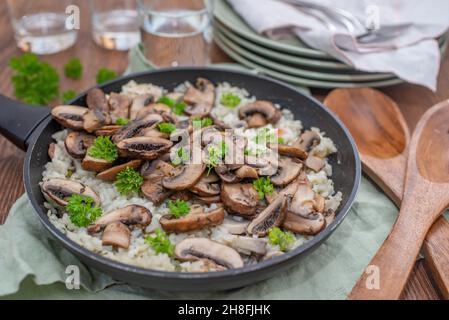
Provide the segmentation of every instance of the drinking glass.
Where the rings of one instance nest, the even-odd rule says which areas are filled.
[[[77,35],[76,24],[70,23],[71,19],[76,19],[80,17],[73,18],[71,14],[79,14],[79,10],[74,11],[70,10],[72,1],[66,0],[41,0],[37,1],[21,0],[7,0],[7,4],[18,47],[27,52],[32,52],[36,54],[52,54],[66,49],[74,45],[77,39]]]
[[[92,23],[92,32],[94,41],[99,45],[107,49],[114,50],[124,51],[128,50],[141,42],[141,34],[139,21],[138,17],[136,0],[89,0],[89,6],[91,11]]]
[[[202,66],[210,63],[210,57],[209,53],[212,40],[212,35],[211,24],[213,8],[213,0],[138,0],[138,8],[141,20],[143,31],[143,40],[145,47],[145,53],[148,60],[158,67],[195,66]]]

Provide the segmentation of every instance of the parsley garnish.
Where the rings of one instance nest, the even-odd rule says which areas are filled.
[[[224,141],[221,141],[219,145],[216,145],[208,147],[207,152],[208,152],[208,156],[205,160],[206,165],[208,170],[207,175],[209,175],[212,169],[213,169],[218,166],[225,157],[228,151],[228,147]]]
[[[172,256],[174,252],[174,246],[170,241],[166,233],[160,229],[155,230],[155,236],[148,236],[145,238],[145,242],[157,253],[165,253],[170,256]]]
[[[172,107],[174,106],[176,102],[175,100],[170,98],[167,96],[163,96],[159,98],[157,102],[158,103],[164,104],[170,107]]]
[[[15,71],[11,79],[14,89],[15,96],[19,99],[27,103],[34,105],[46,105],[59,96],[59,76],[57,70],[47,63],[40,61],[36,55],[30,53],[26,53],[21,56],[10,59],[10,67]]]
[[[281,137],[278,137],[278,144],[285,144],[285,139]]]
[[[62,97],[63,103],[66,104],[70,102],[72,100],[77,96],[77,93],[73,90],[68,90],[64,92],[63,91]]]
[[[128,167],[117,174],[115,185],[118,191],[123,195],[127,195],[134,192],[138,193],[141,189],[144,179],[135,169]]]
[[[176,201],[169,200],[167,201],[167,205],[169,209],[172,216],[177,219],[182,217],[186,215],[190,212],[190,208],[187,202],[179,199],[174,200]]]
[[[278,141],[277,135],[276,135],[275,131],[268,128],[261,128],[257,133],[256,138],[255,136],[255,141],[257,144],[261,144],[274,143]]]
[[[73,79],[80,79],[82,76],[83,71],[83,67],[79,58],[74,58],[64,65],[64,73],[66,77]]]
[[[106,136],[101,136],[96,138],[93,143],[91,147],[89,148],[88,155],[94,158],[101,159],[111,162],[115,161],[118,157],[118,150],[116,146],[110,139],[110,137]]]
[[[270,244],[279,246],[280,250],[284,252],[288,250],[288,249],[296,240],[296,239],[293,233],[289,232],[285,232],[281,230],[281,229],[277,227],[274,227],[269,230],[268,238]]]
[[[172,108],[173,112],[177,115],[183,115],[186,107],[186,104],[183,102],[178,102],[166,96],[163,96],[156,102],[164,104]]]
[[[89,225],[102,215],[102,209],[95,205],[93,198],[86,196],[75,194],[68,199],[68,203],[65,208],[70,215],[70,219],[73,224],[79,227],[85,227]]]
[[[129,119],[119,118],[118,118],[115,123],[116,125],[123,126],[127,125],[130,121]]]
[[[274,191],[274,187],[270,180],[270,177],[263,177],[259,178],[253,182],[253,185],[255,189],[258,193],[260,199],[265,199],[263,198],[267,195],[271,195]]]
[[[117,77],[117,73],[115,71],[105,68],[100,68],[96,76],[96,80],[97,84],[102,84],[106,82],[114,79]]]
[[[199,129],[208,127],[214,124],[213,120],[210,118],[205,118],[201,119],[194,119],[192,120],[192,124],[195,129]]]
[[[159,131],[166,134],[170,134],[169,135],[175,131],[176,131],[176,126],[174,124],[167,122],[163,123],[160,123],[158,126]]]
[[[188,151],[184,148],[182,147],[177,149],[174,155],[174,159],[172,159],[172,164],[176,166],[181,165],[179,164],[185,163],[189,160],[189,156],[190,158]]]
[[[222,105],[223,105],[230,108],[234,108],[241,104],[241,98],[233,93],[227,92],[228,93],[223,93],[223,94],[220,101]]]

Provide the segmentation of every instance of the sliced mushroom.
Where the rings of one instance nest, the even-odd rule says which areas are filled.
[[[294,196],[290,207],[290,211],[304,218],[310,218],[316,217],[315,210],[315,206],[316,206],[315,202],[316,196],[309,183],[300,183],[296,192]]]
[[[135,120],[139,111],[143,108],[149,105],[154,102],[154,96],[149,94],[143,94],[145,95],[140,95],[134,98],[130,107],[129,116],[131,120]]]
[[[80,132],[74,131],[75,132],[70,132],[67,136],[65,140],[65,147],[70,156],[77,159],[81,159],[85,157],[87,150],[92,144],[95,139],[95,136]]]
[[[98,136],[113,136],[116,132],[122,128],[122,126],[116,125],[106,125],[95,131],[95,135]]]
[[[112,162],[102,159],[95,158],[89,155],[89,150],[81,163],[81,165],[84,170],[96,172],[101,172],[109,169],[113,166],[113,162]]]
[[[330,209],[324,213],[325,223],[326,221],[326,226],[328,226],[334,221],[336,214],[334,210]]]
[[[254,102],[246,104],[239,109],[239,113],[240,119],[245,119],[248,124],[248,128],[255,128],[264,126],[268,123],[275,124],[280,120],[282,115],[279,109],[275,107],[272,102],[259,100]]]
[[[177,200],[190,201],[192,198],[192,194],[190,191],[184,190],[182,191],[178,191],[173,193],[170,197],[171,200]]]
[[[101,217],[93,224],[88,227],[88,233],[98,233],[108,225],[115,222],[120,222],[127,226],[132,226],[140,228],[143,228],[150,224],[152,219],[152,215],[150,211],[144,207],[139,205],[129,205],[123,208],[117,209]]]
[[[146,179],[149,179],[155,176],[162,177],[170,175],[172,172],[174,168],[172,165],[162,160],[158,159],[157,160],[151,161],[146,162],[142,167],[141,171],[141,175]]]
[[[285,156],[298,158],[304,160],[307,158],[308,154],[303,149],[293,146],[286,145],[280,144],[269,144],[269,148],[270,148],[276,151],[281,155]]]
[[[305,163],[306,166],[316,172],[318,172],[322,170],[326,164],[324,160],[321,158],[311,155],[309,155],[306,160]]]
[[[86,103],[89,109],[93,110],[97,109],[100,110],[105,113],[109,113],[110,109],[109,110],[109,105],[105,94],[102,90],[97,88],[94,88],[88,91],[86,98]]]
[[[313,207],[316,212],[324,212],[325,208],[325,198],[320,195],[321,194],[315,193],[314,204],[314,206]]]
[[[309,152],[316,146],[320,143],[321,139],[320,135],[317,132],[309,130],[303,133],[299,139],[292,144],[294,146],[298,147],[307,152]]]
[[[316,217],[311,219],[308,219],[298,215],[291,212],[288,212],[282,226],[284,228],[293,232],[305,235],[315,235],[325,228],[326,222],[322,214],[318,213]]]
[[[136,119],[141,119],[151,114],[158,114],[164,116],[169,116],[168,120],[169,119],[172,119],[173,115],[172,113],[172,109],[168,106],[164,104],[158,103],[153,103],[149,105],[142,108],[137,112],[135,120]]]
[[[159,205],[173,194],[173,190],[169,190],[163,187],[162,182],[163,176],[153,176],[145,180],[141,187],[142,194],[148,199],[156,205]]]
[[[189,87],[184,96],[184,102],[188,104],[188,106],[185,110],[185,113],[191,116],[202,117],[207,116],[211,112],[213,105],[215,101],[215,87],[209,80],[202,78],[198,78],[194,88],[193,86]]]
[[[110,113],[113,124],[114,123],[119,119],[128,119],[129,117],[129,113],[130,109],[131,101],[128,96],[125,95],[112,92],[109,97],[109,101],[108,101],[110,109]]]
[[[237,235],[241,235],[246,233],[247,226],[249,225],[249,222],[244,220],[242,221],[237,221],[233,219],[227,218],[226,217],[221,225],[221,226],[227,230],[230,234]]]
[[[89,110],[88,108],[77,106],[66,106],[58,106],[52,109],[51,113],[52,113],[53,118],[63,126],[70,129],[77,130],[82,130],[84,127],[84,116]]]
[[[236,170],[235,173],[236,176],[241,179],[247,179],[245,178],[254,179],[258,179],[258,173],[256,169],[252,167],[247,165],[243,165],[243,166]]]
[[[214,169],[216,173],[220,178],[223,182],[228,183],[235,183],[241,180],[236,176],[234,172],[232,172],[230,167],[225,164],[219,164],[219,165],[214,168],[216,169]]]
[[[239,252],[246,255],[251,255],[253,254],[262,256],[267,253],[267,242],[265,239],[261,239],[250,237],[241,236],[237,236],[232,239],[229,245]]]
[[[139,136],[149,137],[153,137],[165,139],[170,139],[171,138],[170,135],[165,133],[161,132],[155,128],[147,128],[142,130],[141,130],[138,135]]]
[[[136,169],[140,167],[142,163],[142,160],[132,160],[130,161],[120,165],[118,165],[106,170],[99,173],[96,177],[104,181],[115,181],[116,177],[119,173],[127,168],[131,168]]]
[[[189,164],[181,166],[175,168],[170,176],[162,178],[162,185],[166,188],[172,190],[185,190],[195,185],[201,178],[206,167],[202,164]]]
[[[223,221],[224,217],[224,208],[219,208],[209,211],[205,211],[201,208],[202,209],[196,212],[192,212],[183,217],[176,219],[169,215],[165,215],[160,218],[160,222],[161,226],[166,232],[173,233],[182,233],[200,230],[206,228],[212,227],[218,225]]]
[[[131,232],[127,226],[120,222],[115,222],[108,224],[104,230],[102,237],[102,246],[109,246],[118,247],[122,248],[127,249],[129,248]]]
[[[125,156],[134,157],[140,159],[148,160],[152,160],[167,152],[173,144],[171,141],[164,139],[152,137],[135,137],[119,141],[117,144],[121,156]]]
[[[142,130],[147,129],[154,129],[159,123],[163,122],[163,118],[157,114],[151,114],[140,120],[135,120],[120,128],[114,135],[112,139],[115,144],[123,140],[132,138],[138,136]]]
[[[111,119],[108,113],[105,113],[99,109],[91,109],[83,115],[83,124],[84,128],[87,132],[92,133],[101,128],[111,123]]]
[[[200,196],[204,197],[208,197],[215,196],[220,194],[220,186],[217,182],[220,180],[218,176],[212,173],[208,175],[203,175],[203,176],[191,189],[192,192]]]
[[[56,143],[50,143],[48,150],[48,156],[51,158],[49,159],[53,159],[55,155],[56,145]]]
[[[247,230],[248,234],[256,235],[260,237],[266,236],[271,228],[281,225],[285,218],[288,210],[291,199],[291,195],[282,194],[274,201],[264,210],[248,225]]]
[[[197,196],[195,197],[200,203],[208,205],[216,203],[220,203],[221,202],[221,198],[220,195],[216,195],[218,196],[205,197]]]
[[[234,184],[222,183],[221,194],[221,198],[223,203],[228,210],[233,213],[246,217],[253,217],[256,213],[256,206],[259,200],[258,194],[254,188],[252,184]]]
[[[281,158],[279,161],[278,169],[275,175],[271,175],[271,181],[274,185],[279,186],[283,186],[287,185],[297,178],[301,172],[302,167],[302,163],[297,162],[290,158]]]
[[[218,265],[230,269],[241,268],[244,264],[241,257],[237,251],[227,246],[205,238],[188,238],[176,244],[175,251],[175,256],[182,261],[195,261],[204,259],[212,261]]]
[[[66,206],[68,198],[75,194],[91,197],[96,205],[100,205],[101,201],[98,195],[89,187],[77,182],[65,179],[57,178],[53,178],[43,182],[41,185],[41,189],[43,194],[48,201],[60,206]]]

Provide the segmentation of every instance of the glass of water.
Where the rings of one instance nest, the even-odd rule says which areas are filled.
[[[77,30],[79,18],[79,11],[76,7],[71,5],[72,1],[66,0],[41,0],[37,1],[21,0],[7,0],[7,4],[13,27],[17,44],[23,51],[30,52],[37,54],[51,54],[59,52],[68,48],[75,44],[77,37]]]
[[[209,52],[212,39],[211,23],[213,10],[213,0],[138,0],[138,5],[143,31],[143,39],[147,59],[152,62],[155,66],[160,67],[193,66],[202,66],[208,64],[210,60]]]
[[[141,42],[141,34],[138,16],[136,0],[89,0],[89,4],[92,18],[92,30],[94,41],[99,45],[107,49],[125,51],[130,49]]]

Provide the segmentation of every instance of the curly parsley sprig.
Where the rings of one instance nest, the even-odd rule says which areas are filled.
[[[115,185],[118,191],[123,195],[127,195],[132,193],[136,193],[140,192],[144,179],[135,169],[128,167],[117,174]]]
[[[95,204],[93,198],[91,197],[75,194],[68,199],[68,203],[65,208],[69,214],[70,220],[75,226],[80,227],[86,227],[91,224],[102,215],[102,209]]]
[[[160,229],[155,230],[155,235],[150,235],[145,238],[145,242],[157,253],[165,253],[170,256],[173,256],[174,252],[174,246],[170,241],[166,233]]]
[[[101,136],[96,138],[91,146],[88,151],[88,155],[92,157],[98,159],[102,159],[111,162],[115,161],[118,157],[118,150],[116,145],[111,141],[110,137],[106,136]]]

